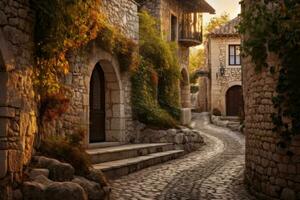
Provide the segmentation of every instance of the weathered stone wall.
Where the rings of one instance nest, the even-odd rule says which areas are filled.
[[[104,72],[105,82],[105,114],[106,142],[129,142],[134,133],[132,125],[131,90],[130,72],[121,72],[119,64],[116,57],[110,54],[92,42],[84,48],[73,53],[70,59],[71,63],[70,73],[65,78],[64,82],[71,91],[70,104],[68,111],[59,119],[47,125],[46,130],[51,134],[71,134],[81,129],[84,130],[87,136],[85,142],[87,146],[89,143],[89,126],[90,120],[89,111],[90,81],[92,73],[98,62]],[[108,18],[113,24],[121,29],[127,37],[131,38],[137,42],[138,38],[138,22],[137,5],[133,0],[111,1],[105,0],[102,2],[103,8],[100,9],[108,14]]]
[[[0,199],[11,199],[11,183],[21,181],[22,175],[23,165],[25,165],[30,161],[33,148],[34,137],[37,132],[36,111],[36,104],[34,100],[33,84],[32,75],[33,77],[32,67],[34,62],[33,23],[33,15],[28,0],[2,0],[0,3],[0,82]]]
[[[211,84],[210,88],[211,92],[210,96],[211,106],[210,104],[211,109],[217,108],[221,111],[222,115],[226,115],[226,93],[229,88],[236,85],[242,85],[241,80],[241,66],[230,66],[228,58],[229,45],[236,44],[241,44],[241,41],[239,37],[210,37],[208,43],[209,47],[206,47],[209,49],[208,56],[209,61],[208,62],[211,74]],[[225,72],[224,76],[220,76],[220,67],[222,64],[225,68]]]
[[[171,41],[171,15],[177,17],[177,36],[176,41],[178,41],[180,34],[179,32],[181,24],[182,19],[182,15],[184,7],[179,1],[175,0],[151,0],[143,3],[142,8],[146,9],[151,15],[158,19],[160,23],[159,29],[161,32],[163,38],[168,41]],[[187,108],[191,109],[191,100],[190,89],[188,68],[189,66],[189,48],[183,46],[178,43],[179,47],[178,52],[179,63],[180,65],[180,70],[186,74],[186,77],[182,77],[186,83],[179,86],[181,95],[180,96],[181,104],[183,109],[182,112],[182,121],[181,119],[182,124],[188,124],[190,121],[191,111],[187,112]]]
[[[138,41],[139,35],[138,29],[139,21],[137,13],[138,8],[136,2],[133,0],[102,0],[102,6],[101,10],[108,15],[108,20],[113,24],[120,28],[128,37]]]
[[[300,171],[300,137],[296,136],[292,139],[291,143],[287,149],[282,149],[277,145],[280,140],[279,134],[272,131],[274,127],[271,115],[277,111],[273,108],[272,97],[276,95],[277,75],[272,75],[269,71],[269,69],[263,69],[262,72],[257,73],[255,70],[255,65],[251,62],[250,58],[243,58],[243,87],[245,99],[245,126],[244,131],[246,135],[246,168],[245,175],[246,181],[252,190],[259,196],[264,199],[285,199],[287,200],[300,199],[300,181],[299,177]],[[276,66],[279,62],[275,55],[270,55],[268,62],[270,66]],[[287,150],[290,150],[294,154],[291,156],[287,156]]]
[[[200,77],[199,80],[199,89],[198,96],[197,101],[198,99],[198,104],[196,108],[198,112],[208,112],[209,110],[209,82],[210,82],[208,77]]]

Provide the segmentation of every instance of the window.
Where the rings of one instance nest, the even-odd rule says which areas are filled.
[[[173,15],[171,15],[171,41],[175,41],[177,40],[178,26],[177,17]]]
[[[229,65],[241,65],[240,52],[240,45],[229,45]]]

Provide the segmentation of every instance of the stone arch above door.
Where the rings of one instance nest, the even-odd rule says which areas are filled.
[[[105,114],[106,112],[105,121],[105,134],[106,142],[124,142],[125,123],[124,102],[124,93],[122,84],[120,71],[118,62],[112,55],[95,46],[94,46],[90,55],[89,54],[89,59],[88,72],[85,78],[86,85],[89,86],[93,70],[97,63],[100,65],[104,73],[105,85]],[[85,101],[86,105],[85,106],[86,120],[89,124],[90,121],[89,106],[89,101]],[[88,99],[90,94],[89,87],[87,87],[88,91],[86,98]],[[89,131],[87,127],[87,132],[89,137]],[[87,138],[88,143],[89,142],[89,138]]]

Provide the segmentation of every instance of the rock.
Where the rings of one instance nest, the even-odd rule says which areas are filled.
[[[104,199],[105,195],[105,191],[101,188],[100,184],[97,183],[86,179],[82,177],[77,177],[73,179],[72,182],[79,184],[85,191],[88,195],[88,199],[91,200],[99,200]]]
[[[37,167],[46,168],[50,171],[49,176],[51,180],[58,181],[69,181],[73,179],[75,171],[74,169],[71,165],[67,163],[63,163],[55,159],[48,158],[41,156],[35,156],[33,160],[37,163],[36,164]]]
[[[168,131],[167,129],[167,134],[174,135],[176,135],[177,131],[176,129],[169,129]]]
[[[70,199],[75,200],[88,200],[87,195],[84,190],[79,184],[71,182],[54,182],[46,188],[44,193],[45,198],[43,199],[48,200],[66,200]]]
[[[38,200],[45,199],[44,196],[44,194],[45,186],[39,183],[35,182],[24,182],[23,184],[22,193],[23,191],[23,196],[24,200]]]
[[[103,187],[110,185],[108,183],[108,181],[102,172],[98,170],[91,170],[89,175],[87,177],[88,179],[100,184]]]
[[[184,136],[183,138],[183,133],[180,133],[176,135],[174,139],[174,143],[177,144],[183,144],[183,140]]]
[[[48,186],[54,182],[52,181],[46,177],[42,175],[35,177],[34,182],[40,183],[41,184],[45,186]]]
[[[284,188],[281,194],[281,198],[279,199],[286,200],[296,200],[296,195],[294,191],[288,188]]]
[[[55,164],[50,167],[50,178],[55,181],[68,181],[73,179],[75,171],[73,167],[69,164],[65,163],[57,163],[59,164]]]
[[[32,169],[29,174],[30,179],[33,180],[37,177],[41,175],[47,177],[49,177],[49,171],[48,169],[36,168],[34,169]]]
[[[14,190],[13,193],[13,199],[16,200],[23,200],[23,195],[20,189],[16,189],[18,190]]]

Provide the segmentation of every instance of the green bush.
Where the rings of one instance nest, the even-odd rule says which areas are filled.
[[[157,28],[158,26],[158,22],[146,12],[142,12],[139,14],[140,24],[140,32],[139,49],[140,57],[138,66],[133,70],[132,77],[132,83],[133,91],[132,98],[134,114],[140,121],[149,125],[168,128],[176,126],[180,117],[179,87],[180,73],[178,60],[177,57],[177,47],[175,43],[171,43],[163,40],[160,33]]]
[[[89,173],[89,170],[91,166],[91,162],[89,156],[85,151],[81,143],[82,140],[83,142],[84,134],[82,131],[78,131],[80,132],[64,137],[65,136],[49,136],[43,139],[42,138],[42,143],[39,149],[40,153],[42,154],[61,161],[64,162],[70,163],[75,169],[75,173],[79,175],[85,175]]]

